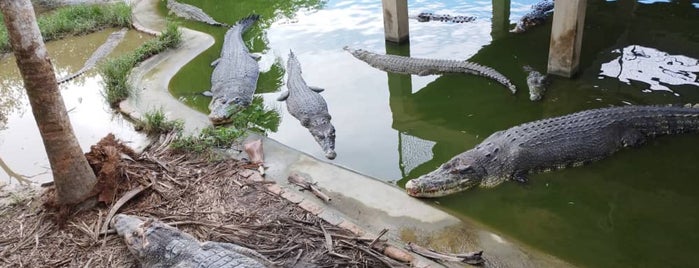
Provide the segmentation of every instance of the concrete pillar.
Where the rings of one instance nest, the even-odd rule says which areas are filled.
[[[408,41],[409,31],[408,15],[407,0],[382,0],[383,8],[383,14],[385,34],[385,40],[396,43],[402,43]]]
[[[579,65],[582,38],[584,25],[586,5],[587,0],[566,0],[562,1],[555,1],[553,21],[550,44],[548,64],[548,73],[567,77],[571,77],[577,72]]]
[[[495,40],[505,37],[508,34],[510,25],[509,17],[510,15],[510,0],[492,0],[492,22],[491,37]]]

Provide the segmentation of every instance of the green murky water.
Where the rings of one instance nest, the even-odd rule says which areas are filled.
[[[509,28],[536,1],[409,1],[410,14],[426,11],[479,17],[475,22],[464,24],[410,22],[411,45],[395,46],[384,42],[380,0],[284,1],[182,1],[199,6],[219,21],[232,23],[252,12],[262,15],[263,21],[244,36],[251,50],[262,54],[258,93],[282,113],[283,119],[278,132],[269,134],[272,138],[322,159],[323,154],[308,132],[275,100],[283,86],[284,64],[289,50],[293,49],[300,61],[308,84],[326,88],[324,93],[337,133],[337,156],[335,163],[402,186],[406,180],[427,173],[455,155],[474,146],[492,133],[525,122],[592,108],[632,104],[699,103],[699,27],[699,4],[695,1],[588,1],[580,73],[573,79],[555,78],[542,103],[529,102],[522,65],[530,65],[541,71],[545,71],[548,51],[550,24],[519,35],[508,33]],[[699,165],[699,135],[657,138],[641,148],[623,151],[605,160],[587,166],[531,176],[528,186],[507,182],[493,189],[476,189],[436,200],[442,208],[484,223],[501,233],[578,265],[590,267],[655,266],[685,267],[697,266],[699,258],[693,251],[699,247],[699,236],[695,230],[699,223]],[[421,77],[390,74],[374,69],[341,50],[344,45],[377,51],[420,57],[466,59],[492,67],[509,77],[520,89],[513,97],[503,86],[479,77],[455,75]],[[199,94],[209,88],[210,62],[217,58],[225,29],[185,21],[184,26],[211,33],[218,43],[183,69],[170,84],[172,94],[205,113],[209,99]]]

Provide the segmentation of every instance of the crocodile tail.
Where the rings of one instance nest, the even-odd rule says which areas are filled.
[[[258,20],[260,16],[257,14],[252,14],[238,21],[233,27],[237,27],[235,26],[241,27],[241,32],[244,32],[250,27]]]
[[[84,68],[72,74],[65,77],[59,79],[57,82],[58,85],[65,83],[78,77],[88,70]]]
[[[514,94],[516,93],[516,86],[505,76],[499,72],[492,68],[475,63],[467,61],[462,61],[465,68],[472,70],[476,72],[480,75],[494,80],[505,86]]]
[[[298,60],[292,50],[290,50],[288,59],[287,64],[287,71],[295,70],[301,71],[301,66]]]

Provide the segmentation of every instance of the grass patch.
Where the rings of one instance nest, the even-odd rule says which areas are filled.
[[[213,148],[229,148],[245,134],[245,131],[234,127],[217,127],[211,126],[203,129],[201,131],[198,135],[184,136],[180,136],[171,143],[171,148],[177,151],[185,152],[192,152],[200,154],[214,154]]]
[[[281,120],[279,114],[276,110],[264,107],[263,101],[262,97],[256,96],[250,106],[244,110],[234,115],[233,122],[227,126],[208,127],[203,129],[198,135],[187,136],[181,135],[171,143],[171,148],[178,151],[185,151],[203,154],[215,155],[214,148],[229,148],[241,138],[245,135],[247,131],[254,131],[264,134],[270,131],[276,131]]]
[[[38,25],[45,42],[62,38],[71,35],[80,35],[94,32],[111,27],[131,27],[131,15],[132,11],[130,6],[124,3],[120,3],[96,5],[78,5],[59,8],[54,11],[41,16],[37,20]],[[10,52],[11,48],[9,42],[7,31],[5,27],[0,27],[0,53]]]
[[[259,96],[255,96],[250,106],[234,115],[233,116],[233,120],[231,124],[235,127],[241,129],[246,129],[262,133],[269,131],[276,132],[280,123],[281,119],[278,111],[266,108],[263,103],[263,98]]]
[[[104,61],[99,67],[99,72],[103,79],[104,86],[104,95],[110,106],[115,107],[123,100],[129,97],[133,91],[133,86],[128,81],[128,77],[132,70],[136,65],[152,56],[162,52],[169,48],[177,47],[181,42],[181,34],[176,23],[172,22],[168,22],[166,28],[161,35],[144,43],[134,51],[115,58],[110,58]]]
[[[137,127],[139,129],[147,134],[147,135],[152,136],[169,133],[170,132],[180,132],[183,130],[184,122],[180,120],[168,120],[162,110],[158,109],[145,114],[144,117]]]

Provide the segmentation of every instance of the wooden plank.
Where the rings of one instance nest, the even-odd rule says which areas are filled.
[[[407,0],[382,0],[385,36],[385,40],[396,43],[403,43],[408,41],[409,31]]]
[[[587,0],[567,0],[563,1],[555,1],[548,62],[548,73],[567,77],[571,77],[578,71],[585,16],[586,6]]]

